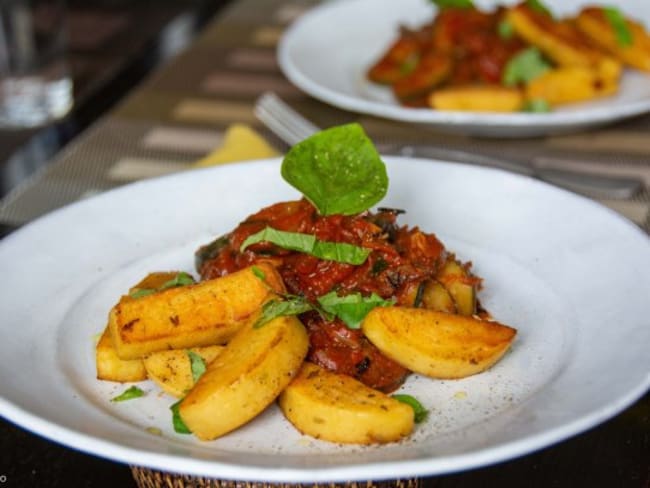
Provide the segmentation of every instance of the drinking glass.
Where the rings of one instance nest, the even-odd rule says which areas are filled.
[[[0,128],[22,128],[39,126],[61,118],[69,112],[73,102],[72,82],[66,62],[66,39],[65,4],[64,0],[0,0]]]

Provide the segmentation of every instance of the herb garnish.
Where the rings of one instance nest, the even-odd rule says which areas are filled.
[[[172,421],[175,432],[181,434],[192,434],[191,430],[187,426],[182,419],[180,415],[179,409],[180,405],[183,400],[181,399],[169,407],[172,412]]]
[[[329,260],[356,265],[363,264],[370,253],[370,250],[347,243],[332,242],[319,240],[313,235],[293,232],[281,231],[267,226],[266,228],[248,237],[241,245],[240,250],[242,252],[249,246],[261,242],[270,242],[285,249],[306,253],[325,260]]]
[[[534,99],[530,99],[525,102],[523,109],[523,111],[527,112],[538,113],[546,113],[550,112],[551,108],[547,100],[540,98],[536,98]]]
[[[290,184],[301,192],[317,209],[321,215],[331,215],[335,214],[352,215],[365,211],[381,200],[385,196],[388,186],[388,179],[385,166],[372,142],[358,123],[353,123],[334,127],[321,131],[293,146],[286,155],[282,163],[281,170],[282,177]]]
[[[541,13],[552,17],[553,16],[551,10],[539,0],[526,0],[526,5],[533,10],[539,13]]]
[[[497,31],[501,39],[507,40],[513,38],[515,31],[513,25],[509,21],[504,19],[505,20],[500,21],[497,27]]]
[[[337,295],[336,291],[331,291],[317,299],[319,304],[326,313],[336,316],[346,324],[349,329],[356,329],[360,328],[361,322],[372,309],[378,306],[389,306],[394,304],[395,300],[385,300],[375,293],[367,297],[358,292],[342,296]]]
[[[140,387],[134,385],[127,389],[119,395],[118,395],[111,399],[112,402],[120,402],[134,399],[142,397],[146,394]]]
[[[313,309],[312,305],[303,297],[292,295],[285,295],[282,300],[278,299],[270,300],[263,305],[260,317],[258,318],[253,327],[258,328],[264,325],[277,317],[284,316],[298,315]]]
[[[428,412],[420,402],[414,397],[410,395],[406,394],[395,394],[391,397],[401,402],[410,405],[414,412],[414,419],[415,423],[420,423],[424,421],[428,416]]]
[[[157,288],[141,288],[133,290],[129,295],[132,298],[139,298],[161,291],[171,288],[193,284],[195,283],[194,277],[185,272],[179,272],[171,279],[167,281]]]
[[[204,374],[207,368],[205,360],[198,354],[194,351],[188,350],[187,353],[188,357],[189,357],[193,382],[196,383],[200,377]]]
[[[439,9],[450,8],[473,8],[474,6],[472,0],[431,0]]]
[[[378,306],[389,306],[395,303],[393,299],[385,300],[375,293],[365,297],[358,292],[340,296],[334,291],[317,298],[317,304],[310,303],[305,297],[285,294],[279,299],[271,300],[263,305],[261,314],[253,328],[259,328],[275,318],[282,316],[298,315],[313,310],[321,314],[326,320],[331,321],[338,317],[349,329],[359,329],[362,321],[371,310]]]
[[[506,65],[503,72],[502,83],[506,86],[513,86],[522,83],[528,82],[540,76],[549,70],[551,67],[548,62],[544,59],[540,51],[536,47],[531,47],[520,52],[511,58]]]
[[[606,18],[615,34],[618,44],[622,46],[629,46],[633,44],[633,35],[627,24],[627,22],[623,14],[618,8],[611,6],[603,7],[603,11],[605,18]]]

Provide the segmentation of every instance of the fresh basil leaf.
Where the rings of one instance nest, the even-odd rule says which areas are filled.
[[[371,250],[346,243],[340,243],[317,240],[314,235],[293,232],[281,231],[267,226],[266,228],[248,237],[241,245],[240,250],[242,252],[249,246],[261,242],[270,242],[285,249],[306,253],[322,259],[335,261],[357,265],[362,264],[367,258]]]
[[[527,100],[523,107],[523,111],[537,113],[547,113],[551,111],[551,107],[547,100],[540,98],[532,99]]]
[[[134,385],[127,389],[119,395],[111,399],[112,402],[120,402],[134,399],[142,397],[146,394],[140,387]]]
[[[259,279],[263,281],[267,280],[266,279],[266,276],[263,270],[256,266],[252,266],[252,271],[255,276]]]
[[[546,62],[541,53],[537,48],[531,47],[520,52],[511,58],[505,66],[502,78],[502,83],[506,86],[513,86],[522,83],[528,82],[540,76],[549,70],[552,67]]]
[[[473,8],[474,6],[472,0],[431,0],[439,9],[452,8]]]
[[[406,394],[395,394],[391,396],[397,400],[401,402],[410,405],[414,412],[414,419],[415,423],[420,423],[424,421],[428,416],[428,412],[420,402],[414,397],[410,395]]]
[[[285,249],[311,254],[317,238],[313,235],[301,233],[282,231],[267,226],[260,231],[246,238],[240,247],[240,252],[242,252],[251,245],[263,242],[269,242]]]
[[[420,59],[419,54],[411,54],[400,64],[399,68],[400,74],[405,75],[409,74],[414,71],[414,69],[418,66]]]
[[[539,0],[527,0],[526,5],[533,10],[539,13],[541,13],[552,17],[553,15],[550,9]]]
[[[196,383],[200,377],[204,374],[207,368],[205,360],[198,354],[194,351],[188,350],[187,352],[190,362],[191,370],[192,374],[193,382]]]
[[[505,19],[498,23],[497,30],[500,38],[506,40],[513,38],[515,33],[513,25],[509,21]]]
[[[261,314],[253,327],[257,328],[261,327],[270,321],[278,317],[283,316],[298,315],[313,309],[312,305],[303,297],[295,296],[287,296],[285,300],[271,300],[265,303],[262,308]]]
[[[182,419],[180,415],[179,409],[182,399],[170,406],[170,410],[172,411],[172,421],[175,432],[181,434],[192,434],[191,430],[187,426]]]
[[[349,264],[358,265],[363,264],[370,253],[369,249],[346,243],[330,242],[317,240],[312,251],[313,255],[321,259],[340,262]]]
[[[318,298],[318,302],[325,312],[335,315],[345,323],[348,328],[355,329],[360,328],[361,322],[372,309],[378,306],[389,306],[394,304],[394,300],[385,300],[375,293],[367,297],[362,296],[359,292],[341,296],[337,295],[336,291],[332,291]]]
[[[135,299],[143,297],[154,293],[158,290],[155,289],[143,288],[141,289],[135,289],[131,292],[129,294],[130,297]]]
[[[632,45],[634,41],[632,32],[629,28],[625,17],[618,8],[611,6],[605,6],[603,10],[604,15],[615,34],[617,42],[620,46],[628,46]]]
[[[171,288],[190,285],[196,283],[193,277],[187,273],[183,272],[179,272],[175,277],[162,284],[158,289],[158,291],[162,291]]]
[[[147,288],[135,289],[128,295],[132,298],[137,299],[161,291],[171,288],[193,284],[196,282],[193,277],[187,273],[183,272],[179,272],[171,279],[167,281],[157,288]]]
[[[321,131],[293,146],[286,155],[282,163],[281,170],[282,177],[312,202],[322,216],[336,214],[351,215],[365,211],[378,202],[385,196],[388,186],[388,179],[385,166],[372,142],[358,123],[353,123],[334,127]]]

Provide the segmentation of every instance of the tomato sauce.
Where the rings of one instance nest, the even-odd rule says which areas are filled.
[[[504,9],[500,8],[492,12],[484,12],[474,8],[445,8],[438,13],[434,19],[417,30],[402,29],[400,36],[368,71],[368,78],[373,81],[391,86],[397,99],[405,106],[427,106],[427,95],[437,88],[480,84],[497,85],[501,83],[505,66],[512,57],[527,46],[517,36],[504,36],[498,32],[504,17]]]
[[[199,249],[197,266],[202,279],[210,279],[225,275],[263,260],[274,263],[282,277],[289,293],[303,296],[313,303],[319,297],[334,290],[340,295],[358,292],[365,296],[375,293],[385,299],[394,299],[399,305],[413,305],[413,290],[418,284],[434,277],[447,256],[445,249],[435,235],[422,232],[416,227],[397,226],[398,210],[381,209],[375,213],[367,212],[352,216],[321,216],[309,201],[303,200],[273,204],[250,216],[229,234],[221,238],[214,244]],[[409,374],[407,370],[382,354],[358,329],[351,329],[338,319],[327,321],[317,312],[308,312],[300,316],[308,331],[310,340],[309,360],[333,371],[350,375],[370,386],[387,392],[396,389]],[[241,245],[246,238],[268,226],[278,230],[311,234],[324,241],[343,242],[371,249],[371,253],[363,264],[356,265],[324,260],[299,252],[287,250],[266,242],[255,244],[240,252]]]

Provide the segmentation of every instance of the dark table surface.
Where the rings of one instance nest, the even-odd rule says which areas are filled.
[[[178,48],[170,39],[183,43],[190,42],[207,20],[219,15],[223,1],[107,1],[71,1],[71,56],[77,104],[74,112],[62,123],[40,130],[0,132],[0,178],[3,195],[29,176],[118,102],[151,71],[173,55]],[[528,486],[537,487],[650,487],[650,393],[606,423],[554,446],[508,462],[469,471],[424,479],[424,487]],[[2,420],[0,424],[0,487],[130,487],[136,485],[128,466],[71,449],[40,437]],[[1,224],[2,236],[12,231],[15,226]],[[307,110],[314,105],[311,101],[306,104]]]
[[[518,459],[492,466],[461,473],[422,479],[425,488],[479,487],[552,487],[563,488],[586,487],[627,487],[644,488],[650,486],[650,472],[648,458],[650,454],[650,394],[609,422],[557,445]],[[78,452],[43,439],[5,422],[0,424],[2,457],[0,464],[0,487],[80,487],[95,488],[136,487],[129,467]]]

